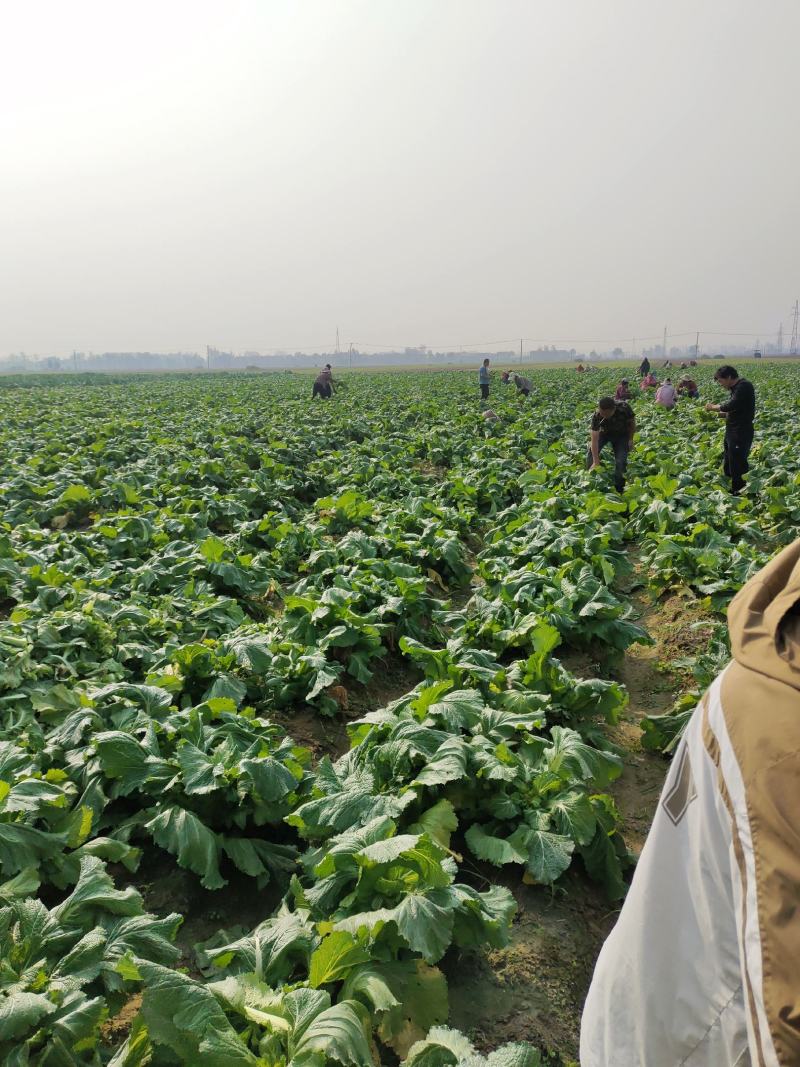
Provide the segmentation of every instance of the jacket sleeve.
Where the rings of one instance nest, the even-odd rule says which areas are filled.
[[[728,401],[719,405],[719,411],[728,413],[737,412],[741,410],[743,406],[743,399],[741,391],[733,391]]]
[[[751,1002],[753,1041],[753,1062],[758,1063],[769,1048],[770,1038],[779,1062],[786,1067],[800,1067],[800,831],[797,818],[797,805],[800,794],[800,755],[792,751],[762,770],[754,778],[747,793],[756,873],[760,948],[753,938],[745,938],[743,966],[747,987],[755,992],[755,1004]],[[769,1035],[760,1032],[757,1007],[762,1007]]]

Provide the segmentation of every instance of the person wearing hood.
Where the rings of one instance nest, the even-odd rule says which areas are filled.
[[[581,1027],[580,1060],[582,1067],[792,1067],[800,1065],[800,668],[800,543],[798,539],[747,582],[728,608],[728,623],[733,659],[701,698],[678,745],[650,831],[617,923],[601,950],[585,1006]]]

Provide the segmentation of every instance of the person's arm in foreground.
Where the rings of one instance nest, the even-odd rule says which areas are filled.
[[[599,440],[600,434],[599,430],[592,429],[591,434],[591,444],[590,444],[593,463],[592,464],[592,469],[600,468],[599,445]]]

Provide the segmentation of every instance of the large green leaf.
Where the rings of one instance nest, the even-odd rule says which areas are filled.
[[[176,971],[165,968],[157,964],[137,961],[137,967],[145,981],[142,1008],[150,1039],[154,1044],[166,1046],[185,1063],[197,1062],[216,1067],[259,1067],[259,1061],[239,1038],[213,994],[199,983]]]
[[[314,988],[342,979],[357,965],[367,963],[370,959],[370,952],[367,943],[344,931],[334,931],[325,937],[311,956],[309,971],[309,983]]]
[[[217,837],[197,816],[183,808],[174,805],[163,808],[144,825],[158,845],[176,856],[178,863],[199,875],[202,883],[208,889],[218,889],[227,884],[218,869],[219,845]]]

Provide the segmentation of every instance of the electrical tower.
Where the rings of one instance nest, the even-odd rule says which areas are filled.
[[[798,355],[798,319],[800,316],[800,301],[796,300],[793,309],[793,325],[791,337],[790,350],[791,355]]]

